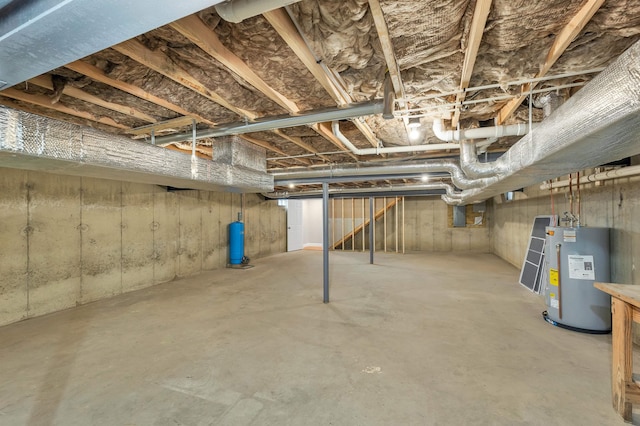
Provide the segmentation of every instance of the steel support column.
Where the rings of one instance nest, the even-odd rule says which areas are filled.
[[[324,182],[322,185],[323,193],[323,303],[329,303],[329,220],[329,200],[328,183]]]

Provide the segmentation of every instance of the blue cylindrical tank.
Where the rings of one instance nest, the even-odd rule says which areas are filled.
[[[235,221],[229,225],[229,252],[230,264],[235,265],[241,264],[244,256],[244,223],[239,221]]]

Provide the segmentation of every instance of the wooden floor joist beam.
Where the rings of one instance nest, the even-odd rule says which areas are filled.
[[[63,103],[58,102],[54,104],[51,103],[52,99],[45,95],[29,94],[13,88],[9,88],[0,92],[0,95],[17,100],[69,115],[85,119],[123,130],[127,130],[130,128],[108,117],[100,117],[85,111],[79,111],[62,104]]]
[[[86,76],[94,80],[137,97],[144,100],[182,115],[195,117],[200,122],[212,125],[216,123],[199,115],[189,111],[162,98],[156,96],[148,92],[137,86],[109,77],[100,69],[88,63],[80,61],[76,61],[64,66],[73,71]]]
[[[285,133],[280,130],[274,130],[274,133],[281,137],[310,152],[311,153],[315,154],[320,158],[326,161],[331,161],[329,157],[323,154],[319,153],[319,151],[312,146],[307,143],[301,138],[299,137],[286,135]]]
[[[270,86],[251,69],[244,61],[229,50],[221,43],[216,34],[196,15],[192,15],[172,23],[170,26],[180,33],[230,70],[238,75],[267,97],[285,109],[292,114],[297,114],[301,111],[295,102],[290,100]],[[333,134],[327,135],[318,131],[316,125],[310,125],[313,129],[326,139],[338,147],[342,145]]]
[[[85,102],[100,106],[107,109],[151,123],[158,122],[155,118],[132,107],[111,102],[98,97],[73,86],[66,85],[62,90],[62,94],[66,95]],[[49,90],[54,90],[53,83],[50,75],[45,74],[29,80],[27,82]]]
[[[343,106],[352,102],[351,98],[344,88],[334,83],[334,79],[341,79],[337,73],[330,75],[331,71],[322,66],[317,60],[285,10],[281,8],[262,14],[285,42],[299,58],[311,73],[338,105]],[[378,141],[369,139],[370,134],[373,134],[369,128],[369,132],[364,131],[363,133],[375,148]],[[334,137],[328,139],[341,150],[345,147]],[[366,126],[356,120],[355,123],[358,128]],[[357,160],[356,155],[348,154]],[[318,131],[315,127],[314,130]]]
[[[239,135],[239,137],[249,142],[262,147],[277,154],[281,155],[284,157],[290,155],[278,148],[274,146],[270,143],[266,141],[244,134],[243,135]],[[297,158],[293,159],[300,163],[306,165],[310,165],[311,161],[307,159],[303,158]]]
[[[557,35],[547,54],[545,61],[541,64],[540,69],[534,78],[544,77],[551,68],[573,41],[600,8],[605,0],[588,0],[569,22]],[[503,124],[518,108],[527,96],[527,93],[534,88],[537,84],[524,84],[521,88],[521,95],[508,102],[499,112],[497,119],[498,124]]]
[[[270,99],[290,112],[297,113],[300,111],[297,105],[269,85],[261,78],[240,58],[224,46],[220,41],[216,33],[212,30],[196,15],[191,15],[174,22],[169,25],[230,70],[238,75],[251,85]]]
[[[369,6],[374,22],[385,60],[393,86],[395,94],[397,98],[404,98],[405,94],[398,64],[395,55],[393,45],[379,0],[368,0]]]
[[[186,87],[229,110],[234,112],[241,117],[245,117],[252,120],[258,116],[253,112],[234,106],[227,100],[213,90],[207,87],[201,82],[190,74],[184,69],[171,60],[167,55],[160,51],[154,51],[148,48],[136,39],[132,39],[111,47],[111,48],[124,55]]]
[[[487,19],[491,8],[492,0],[477,0],[467,42],[467,48],[462,66],[461,81],[459,88],[461,90],[456,97],[456,103],[457,107],[453,116],[451,126],[455,129],[458,124],[460,116],[460,108],[461,104],[466,98],[466,90],[469,86],[475,63],[479,49]]]

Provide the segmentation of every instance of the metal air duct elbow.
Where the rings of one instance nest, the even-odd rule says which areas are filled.
[[[506,171],[506,164],[502,161],[497,161],[485,163],[479,162],[476,151],[476,144],[470,140],[464,140],[460,142],[460,167],[469,179],[477,179],[497,176]]]

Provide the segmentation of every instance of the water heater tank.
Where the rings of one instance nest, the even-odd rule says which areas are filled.
[[[244,223],[240,221],[236,221],[229,225],[229,260],[231,265],[239,265],[242,263],[244,256]]]
[[[545,299],[547,306],[546,320],[553,324],[586,332],[607,332],[611,330],[611,307],[610,296],[593,287],[595,281],[610,282],[609,228],[568,227],[547,227],[545,251],[546,267]]]

